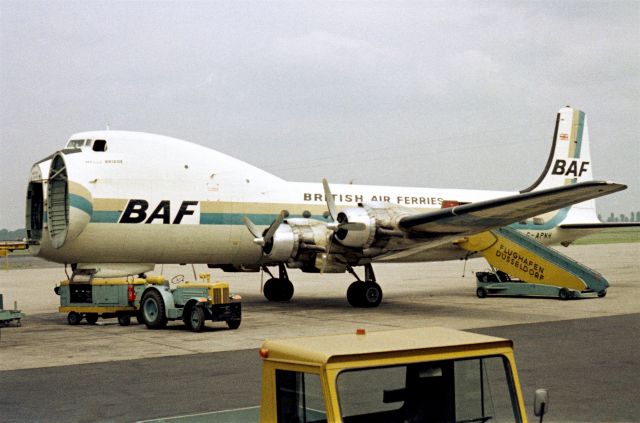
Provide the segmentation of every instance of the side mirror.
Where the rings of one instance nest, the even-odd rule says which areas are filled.
[[[541,423],[545,413],[548,412],[549,396],[547,389],[538,389],[535,391],[534,402],[534,412],[535,416],[539,416]]]

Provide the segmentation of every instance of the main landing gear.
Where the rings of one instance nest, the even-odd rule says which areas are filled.
[[[357,281],[353,282],[349,287],[347,291],[347,299],[350,305],[354,307],[360,307],[365,308],[376,307],[381,303],[383,295],[381,287],[376,283],[373,269],[371,264],[365,264],[365,280],[363,281],[360,279],[351,266],[347,266],[347,270],[356,277]]]
[[[266,299],[270,301],[283,302],[291,300],[294,292],[294,287],[290,280],[289,280],[285,265],[281,262],[278,266],[279,270],[279,277],[275,278],[265,265],[262,269],[272,277],[264,283],[263,292]]]

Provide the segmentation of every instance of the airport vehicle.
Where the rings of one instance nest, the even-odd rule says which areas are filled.
[[[217,321],[224,321],[230,329],[237,329],[241,322],[241,303],[238,296],[230,297],[229,284],[222,282],[211,283],[209,274],[200,274],[202,282],[183,282],[184,277],[179,275],[171,280],[177,285],[172,289],[169,284],[148,286],[142,294],[140,301],[140,316],[147,327],[151,329],[164,328],[169,320],[178,320],[182,319],[186,327],[196,332],[202,331],[206,320]]]
[[[527,422],[527,417],[514,357],[512,340],[438,327],[374,332],[359,329],[353,334],[332,335],[265,341],[259,353],[263,360],[261,405],[254,407],[188,416],[183,419],[191,421],[195,418],[212,422],[250,421],[275,422],[382,422],[386,423],[423,422]],[[541,421],[548,408],[548,392],[540,388],[535,395],[534,413]],[[182,417],[171,417],[171,421],[181,421]]]
[[[433,327],[367,333],[360,329],[354,334],[298,338],[275,341],[266,341],[260,351],[263,361],[262,395],[260,417],[263,422],[309,421],[314,422],[410,422],[414,421],[471,422],[505,421],[510,422],[526,422],[527,418],[514,357],[512,341],[504,339],[444,328]],[[536,416],[541,413],[542,403],[549,404],[541,390]]]
[[[568,300],[574,298],[580,298],[588,296],[596,296],[601,298],[606,296],[606,289],[599,291],[590,291],[582,292],[564,287],[544,284],[528,283],[519,279],[514,279],[504,272],[498,271],[488,271],[486,272],[476,272],[477,284],[476,295],[480,298],[485,298],[488,296],[526,296],[549,297],[555,297],[561,300]]]
[[[59,311],[68,313],[67,317],[69,325],[79,324],[84,317],[89,324],[95,324],[99,318],[117,318],[120,325],[129,326],[132,315],[149,328],[156,329],[166,326],[168,321],[182,319],[188,328],[196,332],[203,331],[205,320],[224,321],[232,329],[238,329],[241,321],[241,304],[238,298],[230,298],[228,284],[223,282],[210,283],[210,275],[201,273],[199,282],[184,282],[184,275],[177,275],[169,282],[161,276],[149,276],[145,278],[108,279],[95,277],[91,274],[84,277],[76,275],[70,280],[62,281],[55,291],[60,297]]]
[[[139,298],[149,286],[163,285],[166,281],[160,276],[150,276],[146,278],[138,278],[128,277],[124,279],[95,278],[93,274],[75,274],[71,279],[62,281],[54,290],[60,297],[60,303],[59,312],[66,313],[69,325],[77,325],[84,319],[91,324],[95,324],[99,318],[112,318],[117,317],[119,325],[128,326],[132,316],[138,317]]]
[[[436,261],[468,258],[478,254],[460,247],[460,239],[508,225],[543,242],[569,244],[577,238],[613,225],[598,222],[594,198],[626,189],[626,185],[593,180],[586,114],[567,106],[558,112],[550,157],[539,179],[528,188],[514,192],[349,185],[287,182],[274,175],[216,151],[181,140],[152,134],[118,131],[85,132],[72,135],[63,149],[33,165],[27,191],[27,213],[26,224],[30,253],[52,261],[69,264],[78,271],[90,271],[103,278],[148,272],[158,263],[201,263],[227,271],[266,271],[271,277],[264,285],[264,296],[271,301],[289,301],[295,292],[287,268],[316,273],[350,273],[357,279],[347,290],[347,300],[355,307],[377,307],[383,294],[373,271],[373,263]],[[359,278],[354,269],[364,266],[364,279]],[[268,268],[277,266],[279,272],[274,275]]]
[[[0,294],[0,326],[8,326],[12,323],[16,323],[16,326],[21,326],[21,319],[25,317],[25,314],[20,311],[17,307],[17,302],[14,302],[14,310],[5,310],[3,302],[3,294]]]
[[[493,272],[477,272],[477,296],[482,299],[488,295],[533,296],[548,296],[557,297],[563,300],[585,296],[605,297],[609,282],[599,273],[583,265],[553,249],[549,248],[511,228],[504,227],[471,236],[459,241],[460,247],[481,254],[491,265]]]
[[[22,241],[0,241],[0,257],[7,256],[11,252],[18,250],[24,250],[28,248],[27,242]]]

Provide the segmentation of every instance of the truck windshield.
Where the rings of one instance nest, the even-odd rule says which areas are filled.
[[[342,418],[345,423],[356,422],[449,422],[455,423],[476,422],[521,422],[521,417],[518,408],[510,367],[506,358],[498,356],[471,359],[416,363],[398,366],[349,370],[340,373],[337,380],[337,388]]]

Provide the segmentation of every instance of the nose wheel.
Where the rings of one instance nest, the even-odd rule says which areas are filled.
[[[347,291],[347,299],[350,305],[354,307],[367,308],[377,307],[381,303],[383,296],[382,289],[379,284],[375,281],[375,276],[371,264],[365,264],[365,281],[362,281],[355,272],[351,266],[348,266],[347,269],[351,274],[355,276],[357,280],[350,285]]]

